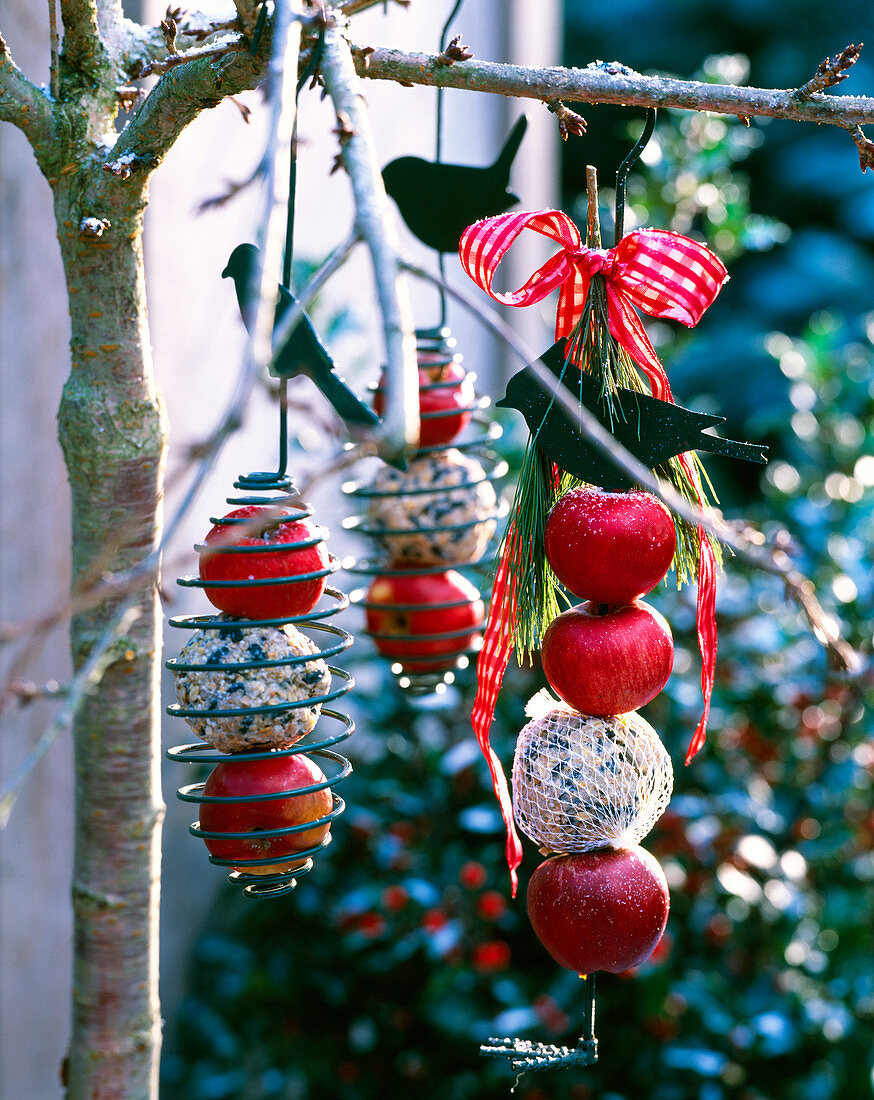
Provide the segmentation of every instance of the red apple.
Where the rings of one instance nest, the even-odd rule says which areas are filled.
[[[292,794],[288,798],[266,799],[257,797],[295,790],[325,782],[326,776],[314,761],[302,754],[248,760],[242,755],[218,764],[207,779],[203,792],[204,797],[235,798],[251,795],[256,800],[244,802],[205,802],[201,804],[199,824],[203,830],[212,833],[250,833],[252,838],[203,839],[210,853],[220,859],[240,861],[233,869],[251,874],[266,875],[293,870],[303,865],[304,859],[278,863],[248,864],[242,861],[281,857],[317,847],[330,832],[330,821],[315,825],[311,828],[276,836],[270,831],[316,822],[330,813],[334,801],[328,787],[312,793]]]
[[[669,908],[669,893],[664,873],[656,859],[638,845],[624,849],[611,849],[548,858],[534,871],[527,889],[528,915],[535,933],[549,953],[562,966],[581,975],[601,970],[617,974],[644,962],[656,947],[665,929]]]
[[[451,570],[427,575],[379,575],[372,581],[364,603],[368,630],[373,636],[376,647],[382,655],[399,660],[406,672],[441,671],[452,667],[457,656],[471,648],[477,639],[484,617],[484,606],[476,587],[458,572]]]
[[[557,694],[574,709],[582,713],[602,717],[624,714],[638,709],[660,692],[671,674],[673,662],[673,641],[668,623],[658,611],[641,600],[599,615],[597,604],[590,602],[570,608],[552,621],[544,634],[541,655],[544,674]]]
[[[328,569],[330,560],[320,529],[305,519],[294,519],[299,513],[295,509],[250,505],[229,512],[225,519],[243,521],[236,524],[217,523],[208,533],[200,553],[200,576],[205,582],[263,580],[273,580],[277,583],[244,587],[205,585],[206,596],[215,607],[233,616],[254,619],[284,619],[306,614],[313,609],[324,591],[326,575],[305,580],[294,578]]]
[[[552,507],[545,530],[545,555],[557,578],[578,598],[614,605],[626,604],[652,590],[666,574],[674,555],[676,538],[673,520],[668,509],[652,495],[641,491],[612,493],[584,485],[569,491]]]
[[[419,389],[420,435],[418,446],[427,447],[449,443],[457,437],[469,422],[475,405],[475,395],[470,377],[459,361],[454,359],[447,361],[442,357],[430,364],[427,356],[420,356],[418,373]],[[385,397],[383,376],[374,396],[374,409],[380,417],[384,413]]]

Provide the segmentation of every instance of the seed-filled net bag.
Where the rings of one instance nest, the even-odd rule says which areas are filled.
[[[665,809],[672,793],[673,773],[670,757],[654,729],[637,712],[604,718],[582,715],[544,693],[532,699],[526,711],[533,718],[520,732],[516,746],[512,776],[514,815],[519,828],[546,853],[583,852],[605,847],[621,848],[637,843],[650,831]]]

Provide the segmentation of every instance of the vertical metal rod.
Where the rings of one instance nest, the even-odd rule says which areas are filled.
[[[286,473],[288,456],[288,432],[287,428],[288,400],[288,379],[284,377],[280,380],[279,393],[280,427],[279,438],[279,461],[277,473],[277,480],[281,479]]]
[[[289,194],[286,225],[286,238],[283,259],[283,283],[291,292],[292,284],[294,229],[295,203],[297,168],[298,123],[298,113],[296,109],[294,124],[292,132],[289,172]]]
[[[648,107],[644,128],[638,140],[622,162],[616,174],[614,233],[614,248],[623,237],[626,183],[628,174],[632,166],[636,163],[645,147],[653,134],[657,112],[656,108]]]
[[[586,1001],[585,1010],[582,1039],[590,1042],[595,1039],[595,994],[596,976],[594,972],[585,976],[584,980]]]
[[[435,159],[437,163],[441,163],[442,151],[443,97],[444,92],[443,87],[438,87],[437,94],[435,152]],[[439,52],[442,54],[446,46],[446,39],[450,27],[465,0],[456,0],[442,28],[439,43]],[[445,291],[441,285],[438,290],[440,303],[440,317],[439,328],[445,327],[447,320],[447,297]],[[438,267],[441,280],[445,282],[444,254],[438,250]]]

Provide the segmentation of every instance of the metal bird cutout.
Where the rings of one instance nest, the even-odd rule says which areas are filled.
[[[387,193],[394,199],[407,226],[422,242],[440,252],[456,252],[462,233],[469,225],[486,217],[502,213],[519,201],[519,197],[507,190],[511,166],[527,127],[527,118],[523,115],[515,124],[503,148],[494,163],[486,167],[475,167],[434,162],[415,157],[404,157],[391,161],[384,169],[382,174]]]
[[[764,446],[727,439],[705,433],[705,429],[724,422],[724,417],[696,412],[620,386],[605,401],[598,381],[565,360],[563,339],[554,345],[539,358],[574,398],[585,406],[623,447],[651,469],[688,450],[703,450],[753,462],[766,462]],[[633,482],[602,451],[582,436],[573,420],[541,386],[529,366],[510,378],[504,397],[495,403],[499,407],[514,408],[522,412],[532,434],[545,454],[562,469],[583,481],[617,493],[629,489]]]
[[[274,376],[287,378],[303,373],[313,381],[343,420],[366,425],[378,423],[379,419],[372,409],[362,401],[357,396],[336,373],[333,361],[323,345],[307,315],[303,315],[288,340],[279,352],[270,369]],[[239,307],[246,327],[250,330],[255,294],[250,282],[256,266],[258,250],[253,244],[243,244],[235,247],[221,276],[233,278]],[[280,284],[278,301],[274,321],[274,330],[286,312],[296,301],[287,288]]]

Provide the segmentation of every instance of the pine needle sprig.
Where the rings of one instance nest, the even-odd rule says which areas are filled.
[[[546,520],[553,505],[567,490],[581,483],[551,462],[537,444],[536,437],[531,437],[526,450],[511,513],[513,519],[505,539],[511,538],[509,574],[513,579],[516,612],[514,638],[517,656],[520,662],[540,649],[543,634],[549,624],[569,603],[546,560],[544,550]],[[503,554],[503,545],[498,557]]]

